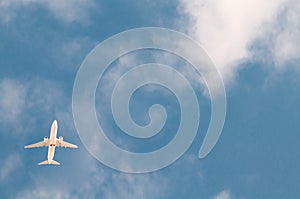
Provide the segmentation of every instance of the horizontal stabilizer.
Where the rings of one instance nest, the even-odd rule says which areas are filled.
[[[56,161],[53,160],[49,162],[48,160],[41,162],[37,165],[45,165],[49,164],[50,166],[50,164],[55,165],[60,165],[60,163]]]

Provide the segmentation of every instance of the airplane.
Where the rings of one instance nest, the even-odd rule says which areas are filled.
[[[78,148],[78,146],[67,142],[65,141],[63,141],[63,137],[61,135],[58,139],[56,138],[57,134],[58,125],[56,120],[54,120],[51,126],[50,137],[51,138],[46,137],[45,136],[43,141],[32,144],[23,147],[26,148],[45,147],[49,147],[48,150],[48,159],[42,162],[38,163],[38,165],[60,165],[60,163],[54,160],[53,159],[55,151],[55,148],[58,147]]]

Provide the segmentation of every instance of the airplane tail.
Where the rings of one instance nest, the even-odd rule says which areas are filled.
[[[60,163],[56,161],[52,160],[50,163],[47,159],[46,161],[41,162],[37,165],[45,165],[49,164],[50,166],[50,164],[55,165],[60,165]]]

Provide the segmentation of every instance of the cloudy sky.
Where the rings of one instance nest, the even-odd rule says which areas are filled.
[[[299,148],[300,110],[300,0],[249,1],[225,0],[198,1],[194,0],[163,1],[77,0],[73,1],[43,0],[0,0],[0,145],[0,198],[6,199],[15,198],[21,199],[34,198],[101,198],[105,199],[124,198],[135,198],[248,199],[282,198],[293,199],[300,197],[300,152]],[[134,151],[150,151],[160,148],[174,137],[180,121],[180,107],[173,94],[167,89],[159,86],[149,85],[137,90],[132,97],[131,106],[133,120],[142,125],[149,123],[147,111],[152,104],[159,103],[166,107],[168,118],[159,136],[149,141],[132,140],[124,135],[115,123],[111,112],[109,99],[114,82],[132,66],[155,61],[161,63],[172,65],[190,80],[200,102],[201,117],[200,126],[196,138],[186,153],[175,163],[161,170],[146,174],[129,174],[118,172],[98,162],[83,145],[75,128],[72,112],[72,91],[77,71],[88,53],[98,44],[111,36],[129,29],[149,26],[169,28],[187,34],[202,46],[218,69],[224,81],[227,95],[227,115],[222,135],[212,152],[205,159],[198,159],[198,152],[209,124],[211,104],[204,91],[201,75],[189,71],[189,66],[173,55],[153,50],[146,50],[125,55],[114,62],[106,72],[97,89],[96,100],[97,114],[101,124],[106,128],[107,136],[119,146]],[[57,149],[54,159],[62,163],[61,166],[38,166],[37,163],[46,160],[47,149],[42,148],[26,150],[22,147],[49,135],[50,125],[54,119],[58,119],[59,133],[67,140],[78,145],[79,149]]]

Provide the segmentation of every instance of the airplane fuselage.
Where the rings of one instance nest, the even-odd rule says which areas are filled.
[[[56,142],[57,138],[56,139],[57,133],[58,125],[56,120],[54,120],[51,126],[51,128],[49,142],[50,143],[48,149],[48,160],[49,164],[51,163],[54,157],[55,150],[56,144]]]

